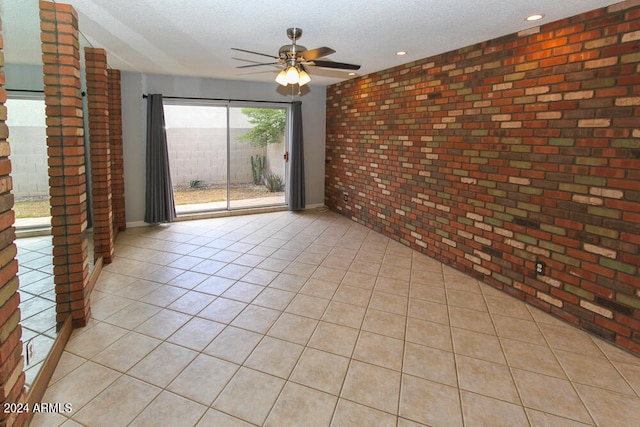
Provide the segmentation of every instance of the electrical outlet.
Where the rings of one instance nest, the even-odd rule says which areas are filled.
[[[535,265],[535,272],[540,275],[544,274],[545,270],[545,265],[543,262],[537,261]]]
[[[346,203],[347,202],[349,197],[347,193],[343,193],[343,199]]]

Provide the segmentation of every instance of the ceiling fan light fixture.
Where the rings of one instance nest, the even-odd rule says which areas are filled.
[[[286,72],[286,79],[287,83],[291,84],[295,84],[298,83],[299,75],[298,70],[294,67],[289,67]]]
[[[281,70],[276,77],[275,81],[279,84],[283,86],[287,86],[288,84],[285,70]]]
[[[310,82],[311,80],[310,76],[309,75],[306,71],[302,70],[299,74],[299,77],[298,82],[299,86],[302,86]]]

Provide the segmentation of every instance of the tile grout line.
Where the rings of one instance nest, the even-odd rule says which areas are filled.
[[[398,400],[396,412],[396,425],[400,422],[401,415],[404,377],[405,373],[405,363],[407,343],[408,326],[409,322],[409,316],[411,293],[413,282],[414,253],[412,250],[411,255],[408,289],[407,293],[405,317],[404,334],[402,346],[402,350],[400,372],[400,382],[398,392]]]
[[[449,301],[449,294],[447,290],[447,280],[445,272],[445,263],[440,262],[440,271],[443,281],[443,286],[444,300],[447,310],[449,333],[453,354],[454,366],[454,370],[456,374],[456,384],[458,399],[460,413],[460,417],[463,427],[465,423],[465,419],[462,396],[462,389],[460,384],[458,364],[458,354],[455,347],[455,340],[453,334],[453,326]]]
[[[375,276],[374,284],[371,290],[363,316],[357,331],[358,331],[351,353],[349,357],[349,361],[337,398],[336,407],[332,416],[331,423],[334,421],[337,410],[337,406],[341,399],[352,403],[379,411],[387,413],[386,411],[382,411],[381,409],[372,407],[364,403],[355,401],[342,396],[342,395],[349,371],[355,360],[360,363],[371,364],[371,363],[358,360],[354,357],[357,346],[363,331],[364,323],[370,308],[371,301],[373,298],[374,291],[378,280],[381,267],[384,262],[384,258],[386,255],[386,248],[379,268]],[[365,236],[359,247],[358,252],[362,249],[362,246],[366,240]],[[367,237],[372,231],[367,229]],[[397,413],[395,416],[397,421],[398,416]],[[353,265],[353,261],[352,261],[349,268]],[[387,248],[389,242],[387,240]],[[353,304],[345,303],[351,305]],[[354,259],[357,257],[357,254]]]
[[[274,400],[273,403],[264,418],[263,424],[268,420],[270,415],[271,415],[287,384],[290,380],[290,378],[296,367],[299,363],[302,356],[307,348],[308,343],[311,337],[317,328],[317,324],[313,331],[307,339],[306,343],[302,345],[303,349],[298,357],[296,362],[287,376],[288,377],[284,379],[284,383]],[[299,291],[304,287],[303,283],[302,286],[295,292],[295,296],[289,301],[285,307],[283,307],[280,314],[270,327],[263,335],[259,342],[255,346],[251,353],[252,354],[253,352],[268,335],[268,334],[282,316],[286,313],[286,309],[292,304],[296,296],[301,294]],[[279,378],[281,378],[274,375],[267,373],[248,367],[245,369],[251,369],[261,373],[262,373]],[[244,363],[249,359],[250,355],[248,355],[241,367],[244,367]],[[290,264],[294,262],[300,255],[298,255],[295,259],[291,260]],[[308,281],[311,276],[307,277],[304,283]],[[221,389],[221,394],[226,387],[226,384],[225,387]],[[304,248],[307,248],[312,244],[310,243]],[[290,342],[290,341],[281,339],[281,341]],[[290,242],[292,240],[291,238],[286,242]],[[314,273],[317,269],[318,265],[314,270]],[[271,337],[275,339],[279,339],[281,338]],[[230,382],[233,377],[228,381]],[[317,240],[317,236],[314,240]],[[287,274],[287,273],[282,272],[281,273]]]
[[[132,422],[140,416],[146,409],[150,407],[150,406],[160,394],[164,391],[168,392],[180,397],[191,401],[199,405],[203,405],[199,402],[197,402],[185,396],[178,395],[174,393],[166,387],[171,385],[175,379],[179,377],[198,356],[203,355],[210,357],[214,357],[215,359],[227,361],[204,353],[204,350],[208,345],[203,348],[203,350],[196,352],[198,353],[185,367],[172,378],[166,386],[160,387],[154,384],[148,382],[139,378],[129,375],[128,372],[155,350],[161,345],[165,343],[172,345],[176,345],[189,350],[194,352],[194,350],[188,347],[178,344],[166,341],[174,334],[187,324],[191,320],[198,317],[197,314],[198,314],[207,307],[205,307],[196,314],[186,314],[192,317],[187,321],[167,337],[152,349],[143,357],[135,364],[129,368],[126,372],[122,373],[118,378],[118,379],[126,375],[127,376],[136,380],[141,381],[154,387],[158,387],[162,390],[139,412],[137,414],[131,421]],[[208,406],[204,405],[206,408],[202,415],[199,419],[198,422],[204,417],[209,409],[213,409],[213,405],[218,396],[223,392],[226,387],[231,381],[240,368],[244,367],[244,362],[246,361],[246,357],[242,364],[238,365],[238,369],[235,370],[234,375],[231,376],[227,382],[224,387],[223,386],[218,394]],[[244,310],[244,309],[236,315],[230,322],[225,325],[225,328],[220,331],[216,336],[217,336],[229,326],[230,326],[234,319],[241,314]],[[162,309],[165,309],[177,312],[177,313],[184,314],[182,312],[168,308],[168,305],[171,305],[173,303],[169,303],[166,307],[162,307]],[[86,405],[90,404],[90,402],[94,400],[104,392],[106,388],[99,393],[90,401]],[[215,336],[209,343],[209,345],[215,340]],[[140,333],[133,330],[128,330],[131,332]],[[158,338],[147,335],[151,338],[157,339]],[[254,348],[255,349],[259,345],[259,341]],[[107,366],[104,366],[109,369],[114,369]],[[219,295],[215,297],[217,299],[221,296]],[[236,283],[241,279],[239,279],[234,282]],[[267,335],[265,334],[260,341]],[[230,362],[235,365],[235,362]],[[228,414],[226,414],[232,416],[234,415]],[[247,303],[247,308],[249,305]],[[252,369],[247,367],[246,367],[248,369]],[[218,408],[214,410],[219,410]],[[223,410],[219,412],[224,412]],[[113,326],[120,327],[115,325]]]
[[[163,391],[174,394],[176,394],[167,389],[167,388],[177,377],[181,375],[184,371],[199,355],[203,354],[202,351],[197,352],[198,354],[179,372],[172,378],[166,386],[162,387],[139,378],[133,376],[129,374],[129,371],[135,367],[139,363],[145,359],[150,354],[157,349],[164,343],[172,345],[177,345],[190,351],[195,351],[192,349],[178,344],[172,343],[167,341],[173,334],[179,330],[191,320],[196,317],[196,314],[186,314],[192,317],[183,324],[171,334],[167,337],[163,339],[155,346],[151,349],[132,366],[124,372],[119,371],[112,368],[108,366],[100,364],[101,365],[120,374],[114,382],[121,378],[126,376],[135,380],[140,381],[153,387],[159,388],[160,390],[148,404],[138,412],[134,418],[129,422],[132,422],[144,412]],[[103,322],[112,326],[120,328],[125,330],[129,333],[141,333],[134,330],[120,327],[122,326],[115,325],[108,323],[105,318]],[[83,406],[83,408],[99,397],[107,388],[113,384],[113,382],[100,392],[92,399]],[[162,310],[170,310],[181,314],[185,314],[185,313],[175,310],[167,308],[171,303],[167,304],[169,305],[159,308]],[[189,400],[200,405],[202,404],[184,396],[176,395],[185,399]],[[141,334],[149,337],[154,339],[158,339],[157,337],[149,336],[151,335]],[[86,359],[84,360],[99,364],[91,359]],[[114,342],[105,348],[103,351],[110,347],[112,345],[116,343]],[[135,327],[137,328],[141,324],[145,322],[145,320]],[[206,415],[207,410],[205,410],[202,416]],[[140,300],[138,299],[133,300],[134,303]]]
[[[532,312],[532,308],[527,305],[525,307],[531,315],[536,327],[542,336],[549,350],[552,354],[556,362],[560,367],[571,387],[591,419],[592,425],[597,426],[598,424],[592,411],[589,407],[584,399],[579,392],[574,382],[569,375],[566,369],[560,360],[555,349],[551,344],[547,336],[538,322]],[[606,357],[603,351],[596,345],[599,351]],[[536,373],[540,375],[545,375],[542,373]],[[572,420],[575,421],[582,422],[578,420]],[[567,417],[562,417],[565,418],[572,419]],[[552,414],[558,416],[558,414]]]
[[[626,362],[612,360],[609,356],[592,337],[589,337],[603,354],[616,371],[619,374],[634,393],[636,398],[640,398],[640,387],[634,387],[625,374],[618,368],[618,363],[624,363]]]
[[[331,394],[324,391],[316,389],[300,383],[291,380],[291,376],[295,370],[298,365],[299,367],[300,361],[308,348],[314,348],[308,346],[311,339],[317,330],[318,327],[324,316],[325,315],[330,304],[341,285],[353,261],[352,260],[340,281],[340,282],[334,291],[330,300],[319,319],[317,319],[318,321],[306,342],[301,353],[285,381],[285,384],[276,399],[265,420],[266,422],[271,414],[283,391],[289,381],[292,383],[318,391],[324,393]],[[336,402],[333,409],[331,418],[330,422],[332,422],[335,416],[342,391],[348,370],[348,367],[344,377],[339,393],[336,397]],[[339,241],[339,238],[333,245],[331,250],[328,254],[323,257],[323,261],[326,260],[329,255],[336,247]],[[342,239],[346,233],[352,228],[350,225],[341,236]],[[311,279],[312,275],[307,278],[306,284]],[[295,298],[294,296],[287,306],[288,307]],[[317,268],[323,264],[321,262],[314,271],[317,271]],[[355,343],[352,352],[352,356],[355,349]],[[313,240],[315,241],[319,238],[317,237]],[[299,296],[299,291],[295,294]],[[303,284],[300,290],[304,288]],[[285,312],[286,308],[282,311]],[[323,349],[318,351],[324,351]]]
[[[526,410],[525,404],[519,387],[515,378],[513,368],[506,353],[506,350],[503,343],[501,338],[498,333],[498,329],[495,320],[494,315],[488,303],[487,296],[483,290],[481,285],[479,286],[481,294],[489,315],[493,327],[496,334],[497,341],[500,348],[507,367],[509,371],[510,378],[513,383],[516,392],[520,403],[519,407],[521,407],[525,417],[531,427],[533,423],[529,414]],[[480,285],[480,281],[477,281],[479,285]]]
[[[308,343],[316,329],[320,321],[318,319],[318,323],[304,345],[302,345],[303,349],[298,358],[296,364],[292,368],[287,377],[284,381],[285,381],[283,386],[276,397],[273,404],[267,413],[265,417],[265,423],[271,414],[278,400],[282,394],[287,383],[291,381],[292,383],[299,384],[290,380],[292,374],[296,367],[299,363],[301,358],[305,351],[308,347]],[[268,335],[269,332],[281,317],[286,313],[286,309],[291,305],[295,298],[295,296],[287,303],[287,305],[282,308],[281,312],[277,319],[273,323],[269,329],[265,332],[260,340],[253,349],[251,353],[252,353]],[[250,353],[240,366],[240,368],[244,367],[248,369],[278,378],[281,378],[271,374],[263,372],[259,370],[251,368],[244,365],[250,356]],[[234,376],[232,376],[227,383],[221,390],[217,397],[215,398],[210,407],[213,408],[215,401],[220,395],[232,380]],[[300,290],[304,287],[304,283],[296,293],[295,291],[295,295],[300,295]],[[310,276],[305,280],[307,281],[312,277]],[[276,337],[271,337],[275,339],[281,339]],[[305,246],[308,248],[311,244]],[[286,340],[282,340],[286,342],[291,342]],[[317,240],[317,236],[314,240]],[[287,240],[291,242],[291,239]],[[281,273],[287,274],[287,273],[282,272]],[[301,385],[305,387],[309,386]],[[265,289],[269,286],[267,285]],[[326,227],[323,229],[326,230]],[[230,323],[227,325],[230,326]],[[294,260],[290,261],[293,262]],[[326,312],[326,307],[325,310]],[[215,409],[218,410],[220,409]],[[316,268],[317,268],[320,264]]]

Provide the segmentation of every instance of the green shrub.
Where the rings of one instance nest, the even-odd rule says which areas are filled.
[[[265,174],[264,181],[266,187],[269,192],[278,192],[283,191],[284,187],[284,182],[282,178],[277,174],[271,171],[270,171]]]

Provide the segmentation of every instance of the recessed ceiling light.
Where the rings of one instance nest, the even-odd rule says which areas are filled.
[[[407,52],[405,51],[397,51],[396,54],[398,56],[402,56],[407,54]]]
[[[540,20],[544,18],[544,15],[542,14],[534,14],[527,17],[526,20],[527,21],[531,22]]]
[[[348,75],[350,76],[354,76],[357,74],[354,72],[349,72]]]

